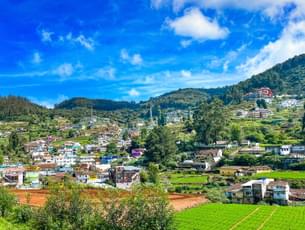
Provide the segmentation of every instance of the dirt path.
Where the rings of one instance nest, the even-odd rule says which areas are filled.
[[[275,212],[278,208],[276,207],[270,214],[263,222],[259,227],[258,229],[257,227],[257,230],[261,230],[264,226],[272,217]]]
[[[202,204],[208,202],[208,201],[205,197],[201,195],[179,194],[169,194],[169,197],[170,203],[175,211],[179,211]],[[40,207],[44,205],[47,200],[48,194],[49,196],[49,191],[47,190],[12,190],[12,192],[16,195],[18,199],[21,204],[28,204],[32,206]],[[85,194],[93,198],[97,197],[99,193],[102,193],[102,190],[87,190],[86,189]]]
[[[232,226],[230,229],[231,230],[235,229],[236,227],[244,221],[248,219],[249,218],[259,210],[259,207],[257,207],[257,208],[243,218]]]

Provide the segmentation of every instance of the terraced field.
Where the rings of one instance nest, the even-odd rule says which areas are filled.
[[[220,204],[207,204],[180,212],[176,214],[176,220],[179,230],[301,230],[305,229],[305,207],[290,207],[268,206],[246,205],[226,204],[228,205]]]
[[[255,178],[259,178],[264,177],[268,178],[281,179],[295,179],[300,180],[305,179],[305,172],[303,171],[272,171],[274,172],[264,173],[259,173],[253,176]]]

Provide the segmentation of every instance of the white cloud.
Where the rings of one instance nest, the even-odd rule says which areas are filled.
[[[251,58],[250,58],[243,64],[238,67],[239,70],[245,73],[249,76],[262,72],[278,63],[280,63],[296,55],[300,54],[305,53],[305,19],[304,21],[294,22],[290,22],[286,28],[282,32],[280,36],[277,40],[266,45],[258,52],[258,54]]]
[[[193,41],[190,39],[188,40],[182,40],[180,43],[183,48],[186,48],[191,45]]]
[[[143,61],[141,55],[139,54],[136,54],[132,55],[132,56],[130,61],[132,65],[141,65]]]
[[[137,97],[141,94],[135,89],[132,89],[128,91],[128,95],[132,97]]]
[[[116,71],[116,69],[112,67],[104,67],[99,69],[98,68],[97,75],[98,77],[111,80],[115,79]]]
[[[42,61],[42,60],[41,56],[39,52],[34,52],[32,59],[32,63],[36,64],[40,64]]]
[[[55,74],[60,76],[61,77],[67,77],[71,76],[74,72],[74,68],[72,64],[68,63],[65,63],[61,65],[54,71]]]
[[[82,34],[80,35],[76,38],[74,39],[76,43],[77,42],[87,49],[92,51],[93,49],[94,51],[94,42],[92,38],[87,38],[83,35]]]
[[[231,9],[238,9],[250,11],[254,11],[261,12],[265,15],[271,18],[274,18],[278,16],[282,16],[285,12],[285,7],[294,5],[297,9],[293,12],[295,17],[302,15],[304,16],[305,12],[305,0],[257,0],[253,1],[241,0],[151,0],[151,4],[154,8],[158,9],[166,5],[172,5],[174,11],[177,12],[181,10],[185,7],[190,5],[206,9],[210,9],[221,10],[230,8]]]
[[[182,76],[180,77],[187,78],[188,78],[192,76],[192,73],[190,71],[186,70],[181,70],[180,75]]]
[[[55,33],[53,32],[48,31],[44,29],[40,31],[41,35],[41,41],[44,42],[52,42],[52,35]]]
[[[127,62],[133,65],[141,65],[143,62],[142,56],[138,53],[131,55],[130,55],[126,49],[122,49],[120,53],[120,57],[122,61]]]
[[[217,22],[218,21],[213,21],[209,18],[203,15],[201,11],[197,8],[192,8],[185,11],[183,16],[177,18],[173,20],[167,19],[166,23],[169,28],[174,31],[175,34],[180,36],[187,37],[197,40],[211,40],[224,39],[229,33],[227,28],[221,28]]]

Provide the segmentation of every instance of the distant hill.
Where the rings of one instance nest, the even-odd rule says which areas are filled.
[[[33,115],[36,114],[41,114],[46,111],[47,111],[47,109],[31,102],[27,99],[22,97],[12,96],[8,96],[6,97],[0,97],[0,119],[3,120],[12,120],[16,119],[16,117]]]
[[[74,98],[67,100],[64,101],[59,104],[55,105],[55,109],[65,109],[86,108],[92,108],[95,110],[112,111],[126,109],[135,109],[139,108],[139,105],[133,102],[119,101],[108,100],[102,99],[92,99],[84,98],[78,97],[80,98]]]

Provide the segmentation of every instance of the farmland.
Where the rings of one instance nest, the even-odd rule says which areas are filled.
[[[303,171],[273,171],[275,172],[263,173],[259,173],[254,176],[256,178],[262,178],[262,177],[278,179],[297,179],[302,180],[300,179],[305,179],[305,172]]]
[[[169,179],[172,184],[202,184],[207,182],[208,177],[207,175],[187,174],[178,173],[174,173],[169,175]]]
[[[294,230],[299,230],[304,229],[305,223],[305,207],[288,207],[266,206],[245,205],[227,204],[228,205],[220,204],[208,204],[186,210],[176,214],[176,220],[179,230],[234,230],[250,230],[254,229],[259,230],[285,230],[289,229]]]

